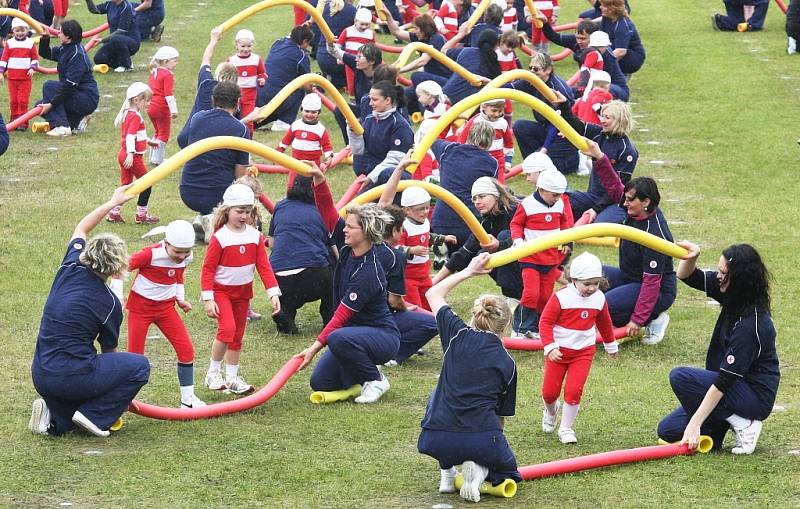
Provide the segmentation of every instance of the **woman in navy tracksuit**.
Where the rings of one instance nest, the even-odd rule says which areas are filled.
[[[154,41],[159,42],[164,28],[160,26],[165,17],[164,0],[145,0],[135,7],[136,13],[136,26],[140,36],[140,40],[148,40],[152,38]]]
[[[117,72],[132,70],[133,66],[131,57],[138,52],[141,40],[138,28],[136,24],[136,15],[133,5],[127,0],[111,0],[95,5],[93,0],[86,0],[89,11],[94,14],[106,14],[111,35],[102,41],[103,46],[96,51],[94,58],[94,64],[106,64]]]
[[[486,29],[479,35],[476,47],[453,49],[457,43],[465,37],[468,32],[466,24],[462,24],[456,35],[442,47],[448,57],[453,58],[460,65],[472,73],[487,79],[491,80],[502,74],[495,50],[498,44],[499,38],[496,32],[490,29]],[[449,99],[452,105],[481,90],[481,86],[474,86],[454,72],[448,79],[442,87],[444,93]]]
[[[49,80],[44,83],[42,89],[43,100],[36,102],[43,107],[41,115],[50,123],[51,131],[61,127],[64,135],[69,134],[71,129],[76,129],[82,118],[95,111],[99,103],[99,90],[92,74],[92,66],[81,44],[82,29],[79,23],[69,19],[62,24],[60,38],[62,45],[50,49],[50,37],[45,35],[41,37],[39,47],[40,56],[57,62],[59,81]]]
[[[321,32],[314,22],[311,26],[315,36],[312,44],[316,49],[316,59],[320,69],[337,89],[343,88],[346,84],[345,69],[337,63],[337,58],[330,54],[325,43],[321,43]],[[354,25],[356,9],[352,4],[342,0],[333,0],[325,4],[322,16],[336,39],[344,28]]]
[[[600,24],[600,30],[608,34],[611,44],[610,49],[619,61],[620,67],[624,74],[629,75],[639,70],[645,61],[646,53],[637,29],[628,15],[623,0],[601,0],[600,5],[602,16]]]
[[[472,317],[468,325],[451,310],[445,299],[450,290],[470,277],[490,272],[484,266],[489,257],[489,253],[483,253],[471,261],[467,268],[433,286],[426,295],[437,320],[444,355],[439,379],[429,401],[421,424],[422,430],[417,445],[419,452],[438,460],[441,471],[439,492],[446,493],[455,491],[456,465],[462,464],[463,484],[460,493],[462,498],[475,502],[480,500],[479,488],[485,479],[495,486],[507,479],[521,481],[515,457],[503,433],[505,418],[515,414],[517,375],[515,362],[505,349],[500,338],[510,322],[511,313],[504,297],[485,295],[477,299],[472,307]]]
[[[734,454],[751,454],[755,449],[762,427],[762,422],[770,415],[775,401],[780,379],[779,361],[775,346],[776,332],[771,316],[769,285],[770,275],[758,252],[748,244],[731,245],[722,251],[717,271],[702,271],[695,266],[701,250],[691,242],[678,242],[689,251],[677,268],[677,276],[689,286],[702,291],[721,305],[721,311],[714,328],[706,356],[705,369],[678,366],[670,372],[670,383],[680,405],[659,423],[658,434],[661,439],[672,442],[680,440],[695,448],[701,433],[713,437],[715,448],[721,448],[727,429],[733,429],[735,436]]]

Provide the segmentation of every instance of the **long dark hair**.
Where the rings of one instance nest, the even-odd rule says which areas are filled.
[[[312,180],[311,177],[307,177],[296,174],[292,187],[287,190],[287,199],[300,201],[312,205],[315,203],[311,184]]]
[[[498,43],[499,36],[494,29],[487,28],[480,33],[477,44],[477,47],[480,52],[480,58],[483,65],[490,71],[487,77],[491,79],[495,78],[501,74],[501,70],[495,49]]]
[[[771,275],[762,260],[757,250],[748,244],[734,244],[724,249],[722,254],[726,261],[728,271],[727,276],[728,286],[724,294],[723,312],[735,318],[749,312],[752,307],[771,313],[770,283]]]
[[[397,85],[386,80],[380,81],[373,83],[371,88],[380,92],[384,98],[390,98],[394,107],[397,108],[403,108],[406,104],[406,100],[403,87]]]

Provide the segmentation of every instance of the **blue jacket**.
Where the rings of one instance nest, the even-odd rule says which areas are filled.
[[[268,233],[274,240],[273,247],[270,257],[270,263],[274,272],[303,268],[317,268],[329,266],[329,251],[330,237],[317,208],[313,203],[309,204],[302,201],[287,198],[278,202],[275,207],[269,228]]]
[[[57,62],[57,66],[60,88],[51,101],[52,106],[56,106],[65,102],[76,93],[82,93],[95,100],[95,104],[99,103],[99,91],[92,73],[93,67],[81,43],[74,43],[50,48],[49,43],[50,39],[45,37],[40,40],[39,49],[40,56]]]

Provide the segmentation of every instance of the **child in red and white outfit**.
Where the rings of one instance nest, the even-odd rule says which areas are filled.
[[[11,23],[13,36],[3,43],[3,52],[0,58],[0,82],[7,78],[11,120],[18,118],[28,111],[29,101],[32,85],[32,76],[39,65],[39,57],[36,45],[29,36],[29,25],[20,18],[14,18]],[[16,129],[25,131],[28,126],[27,122]]]
[[[257,94],[257,87],[266,85],[267,76],[263,59],[252,51],[255,40],[253,32],[247,29],[240,29],[235,36],[236,54],[228,58],[228,62],[234,65],[237,69],[238,78],[237,83],[241,90],[240,105],[240,112],[242,119],[255,109]],[[253,126],[251,122],[248,126],[252,138]]]
[[[505,4],[503,18],[500,28],[501,34],[509,31],[516,32],[518,23],[517,11],[514,5],[514,0],[505,0]]]
[[[595,351],[596,331],[600,332],[606,352],[613,358],[618,357],[618,344],[615,338],[607,302],[599,286],[605,282],[602,273],[602,264],[597,257],[589,253],[583,253],[575,258],[570,265],[570,283],[552,296],[545,307],[541,317],[540,328],[545,357],[542,393],[544,404],[542,428],[545,433],[552,433],[555,429],[555,423],[559,409],[563,412],[558,434],[562,444],[577,443],[576,436],[572,428],[579,409],[583,388],[588,377]],[[563,383],[564,389],[564,402],[563,409],[559,401]]]
[[[454,37],[458,31],[458,19],[459,13],[457,8],[451,0],[443,0],[438,11],[434,19],[436,26],[439,31],[448,41]]]
[[[173,94],[174,86],[174,70],[178,63],[179,53],[174,47],[164,46],[157,50],[151,61],[150,66],[149,86],[153,92],[153,96],[147,111],[148,116],[153,124],[154,134],[151,141],[150,158],[151,164],[155,166],[160,165],[164,160],[171,129],[171,119],[177,118],[178,113],[176,100]]]
[[[186,267],[192,260],[192,250],[195,240],[193,225],[183,220],[175,220],[165,227],[157,227],[145,236],[165,233],[165,239],[159,243],[148,246],[131,256],[128,265],[128,271],[138,270],[130,291],[126,305],[128,312],[128,352],[144,354],[148,327],[154,323],[173,346],[177,356],[177,375],[179,380],[181,408],[199,408],[207,405],[194,394],[194,347],[184,323],[175,308],[175,304],[187,314],[193,306],[185,299],[184,272]]]
[[[552,25],[556,23],[558,16],[559,8],[559,0],[534,0],[533,4],[539,14],[548,18],[548,22]],[[536,27],[535,23],[531,23],[531,42],[535,51],[547,53],[549,49],[549,41],[544,35],[541,28]],[[523,10],[526,18],[532,16],[527,7]]]
[[[584,95],[573,104],[572,111],[582,122],[601,125],[599,113],[603,105],[608,102],[613,100],[613,96],[609,91],[611,79],[609,74],[604,71],[593,71],[590,79],[590,83]]]
[[[280,311],[280,291],[267,256],[264,236],[255,228],[249,224],[255,204],[255,196],[251,188],[243,184],[233,184],[224,192],[222,205],[214,213],[214,233],[209,243],[203,265],[201,278],[202,298],[207,315],[218,320],[217,336],[212,344],[210,365],[205,379],[206,386],[213,390],[226,390],[231,393],[240,394],[250,392],[253,388],[239,376],[239,363],[250,300],[253,296],[253,277],[256,269],[271,301],[274,315]],[[221,364],[224,358],[226,364],[224,379],[221,373]]]
[[[501,99],[482,103],[480,112],[467,121],[459,131],[457,139],[459,143],[466,143],[468,135],[475,122],[488,122],[494,129],[495,137],[488,151],[491,156],[497,160],[499,170],[497,179],[502,185],[505,181],[504,169],[509,169],[511,165],[510,161],[514,153],[514,136],[511,126],[504,116],[505,100]]]
[[[118,159],[121,175],[121,185],[128,185],[135,179],[143,177],[148,171],[142,158],[147,146],[147,135],[142,112],[146,110],[152,96],[152,92],[148,85],[140,82],[135,82],[128,87],[125,100],[115,119],[115,126],[121,127],[121,147],[118,153]],[[159,222],[159,217],[148,213],[148,204],[152,188],[148,188],[139,194],[135,219],[135,224],[152,224]],[[108,222],[117,223],[125,223],[121,215],[122,205],[118,205],[111,209],[106,218]]]
[[[438,161],[434,158],[433,151],[428,149],[418,165],[416,171],[410,176],[414,180],[423,180],[436,183],[440,182],[439,166]],[[414,141],[415,147],[419,145],[430,130],[438,121],[433,118],[426,118],[420,124],[414,136]],[[441,133],[444,134],[446,130]]]
[[[583,95],[585,98],[592,86],[593,79],[595,74],[604,70],[604,63],[602,54],[598,48],[603,48],[610,45],[609,35],[602,31],[597,31],[590,34],[588,46],[583,54],[583,58],[579,68],[579,79],[576,87],[577,95]]]
[[[357,55],[360,48],[365,44],[376,42],[376,37],[374,32],[370,27],[372,20],[372,14],[370,10],[365,8],[359,8],[356,12],[353,25],[346,28],[338,36],[337,43],[343,52],[353,55]],[[345,66],[345,70],[347,87],[347,91],[351,96],[354,95],[354,71],[349,66]]]
[[[437,119],[443,115],[450,107],[440,85],[436,82],[432,80],[427,80],[419,83],[415,89],[419,104],[422,108],[423,119]]]
[[[536,190],[520,202],[510,223],[510,231],[514,246],[515,245],[573,227],[574,223],[570,206],[561,197],[567,187],[567,179],[553,167],[540,172],[537,176],[532,176],[534,172],[526,172],[529,181],[536,180]],[[513,329],[523,335],[534,338],[539,331],[539,317],[545,305],[552,294],[554,285],[561,273],[558,266],[562,263],[564,256],[571,251],[571,246],[565,246],[561,249],[555,247],[527,256],[519,260],[522,271],[523,290],[519,305],[515,311]]]
[[[52,0],[53,12],[53,17],[51,26],[55,29],[59,29],[61,25],[66,18],[68,14],[69,10],[69,0]]]
[[[400,246],[406,254],[406,270],[405,274],[406,288],[405,300],[411,303],[430,311],[430,307],[425,294],[432,285],[430,274],[431,263],[430,256],[430,248],[446,243],[454,244],[458,241],[454,235],[439,235],[431,232],[428,216],[430,208],[431,197],[423,187],[408,187],[402,194],[401,201],[406,217],[403,223],[403,229],[400,241]]]
[[[321,166],[321,159],[324,155],[326,162],[334,155],[328,131],[319,121],[322,104],[319,96],[313,92],[306,95],[301,102],[301,117],[293,122],[279,144],[277,151],[284,152],[288,146],[292,148],[292,158],[299,160],[313,161],[317,166]],[[294,181],[295,173],[291,171],[287,188],[292,188]]]

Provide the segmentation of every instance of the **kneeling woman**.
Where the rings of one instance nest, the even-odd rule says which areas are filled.
[[[445,279],[427,291],[426,296],[436,317],[444,355],[440,377],[427,407],[418,444],[419,451],[438,460],[441,470],[440,493],[455,492],[456,464],[462,464],[464,480],[460,493],[461,497],[475,502],[480,500],[479,486],[485,479],[495,486],[507,479],[521,481],[516,459],[503,434],[504,418],[515,414],[517,375],[515,362],[505,349],[499,337],[510,323],[511,313],[504,297],[484,295],[475,300],[472,309],[472,318],[468,327],[452,310],[445,300],[450,290],[470,277],[491,272],[485,265],[491,255],[482,252],[471,261],[467,268]]]
[[[304,359],[300,369],[308,365],[317,353],[327,345],[329,347],[315,367],[311,376],[311,388],[316,391],[332,391],[348,388],[355,384],[362,384],[361,395],[355,398],[356,403],[375,403],[389,388],[389,381],[375,366],[395,358],[399,349],[399,332],[387,306],[387,287],[385,275],[373,245],[381,242],[385,226],[391,219],[389,215],[373,204],[348,208],[344,229],[345,246],[341,250],[333,280],[335,301],[339,302],[332,318],[313,344],[296,355]]]

